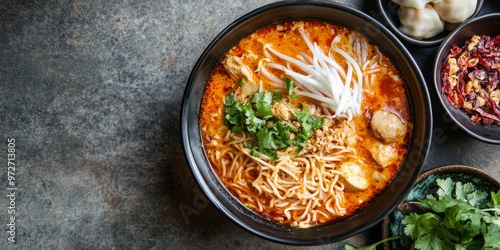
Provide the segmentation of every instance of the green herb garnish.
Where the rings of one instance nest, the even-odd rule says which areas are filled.
[[[291,110],[294,117],[300,122],[301,126],[297,128],[291,122],[277,119],[273,116],[272,108],[275,103],[282,101],[282,93],[266,91],[254,93],[249,103],[243,104],[235,98],[234,92],[229,93],[225,98],[225,124],[230,128],[232,132],[238,132],[243,130],[256,137],[253,147],[247,143],[244,147],[252,149],[252,155],[256,157],[260,153],[267,155],[273,160],[277,159],[277,151],[293,146],[297,146],[296,155],[306,146],[308,140],[313,134],[313,132],[323,126],[324,119],[311,115],[307,105],[302,105],[301,110]],[[285,82],[288,82],[288,96],[292,97],[293,81],[285,78]],[[292,134],[296,136],[292,140]]]
[[[412,213],[404,217],[401,224],[405,225],[404,231],[405,235],[410,237],[413,241],[412,249],[430,249],[434,250],[459,249],[500,249],[500,189],[497,193],[491,192],[489,201],[487,193],[476,189],[472,183],[455,182],[450,178],[445,179],[437,179],[436,182],[438,189],[435,196],[430,194],[424,199],[420,200],[422,206],[429,211],[422,214]],[[404,236],[395,236],[376,243],[367,247],[356,247],[349,244],[345,245],[345,249],[374,249],[377,245],[389,240],[399,239]]]
[[[244,79],[243,78],[239,79],[239,80],[237,84],[238,87],[240,87],[244,85],[245,83]]]
[[[473,184],[469,183],[453,182],[450,177],[446,179],[437,179],[436,182],[439,188],[435,196],[430,195],[421,201],[423,207],[433,211],[418,215],[413,213],[405,217],[402,222],[405,226],[405,234],[412,238],[416,249],[448,249],[452,248],[459,249],[500,249],[500,207],[497,205],[500,200],[500,189],[496,194],[491,192],[491,201],[486,203],[487,193],[476,189]]]
[[[285,88],[288,92],[288,96],[293,99],[296,98],[300,97],[298,96],[293,94],[294,83],[292,79],[287,77],[284,78]]]

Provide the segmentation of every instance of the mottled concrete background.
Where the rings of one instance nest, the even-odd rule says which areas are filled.
[[[196,248],[203,249],[224,248],[284,249],[288,247],[257,238],[232,223],[207,201],[194,181],[184,158],[180,132],[180,106],[185,85],[192,66],[205,47],[222,29],[244,13],[274,1],[207,1],[195,0],[139,1],[135,0],[89,1],[85,0],[33,1],[3,0],[0,4],[0,120],[1,124],[0,221],[2,230],[0,234],[0,249],[163,249]],[[433,142],[426,168],[452,163],[460,163],[478,166],[500,177],[500,158],[499,147],[475,141],[443,120],[441,111],[436,103],[436,127],[444,131],[439,140]],[[339,249],[347,242],[363,245],[378,240],[380,228],[374,228],[340,243],[315,247],[313,249]],[[16,244],[9,243],[9,187],[15,188]],[[15,139],[15,182],[10,187],[7,176],[8,139]],[[424,72],[428,72],[435,48],[411,49]],[[375,4],[368,0],[349,1],[344,3],[376,16]],[[193,212],[187,216],[181,212],[181,208]]]

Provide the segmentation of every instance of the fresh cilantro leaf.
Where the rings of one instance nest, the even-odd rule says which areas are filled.
[[[247,129],[250,134],[255,134],[262,129],[265,125],[265,120],[259,118],[255,116],[250,116],[252,117],[248,117],[247,122]]]
[[[458,250],[475,249],[500,249],[500,190],[497,192],[491,192],[491,201],[488,201],[485,192],[477,190],[472,183],[453,182],[450,178],[445,179],[436,179],[437,189],[436,196],[430,195],[420,201],[423,207],[430,211],[420,214],[412,213],[405,216],[401,222],[404,226],[404,234],[413,240],[413,244],[412,249],[428,249],[437,250],[454,249]],[[363,248],[359,248],[351,245],[346,245],[345,249],[351,250],[358,249],[368,250],[369,249],[377,249],[372,245]]]
[[[494,205],[494,207],[500,207],[500,190],[496,193],[492,192],[491,195],[492,201]]]
[[[243,125],[242,107],[240,102],[235,99],[234,93],[231,93],[225,97],[225,124],[229,126],[230,127],[232,132],[238,132],[242,130],[244,126]]]
[[[279,120],[281,121],[276,122],[276,126],[277,126],[279,130],[284,131],[296,132],[298,131],[290,122]]]
[[[483,232],[484,238],[484,242],[483,249],[500,249],[500,225],[496,224],[489,224],[489,225],[485,227],[485,231]]]
[[[294,110],[292,113],[297,119],[298,120],[302,123],[306,123],[310,115],[310,113],[309,109],[307,105],[304,105],[302,109],[303,110],[297,111]]]
[[[254,111],[251,104],[244,104],[243,106],[242,104],[241,111],[242,111],[246,121],[252,120],[251,119],[254,115],[255,117]],[[249,124],[249,122],[246,123]]]
[[[249,141],[245,141],[247,142],[244,142],[244,147],[247,148],[252,148],[253,147],[253,143]]]
[[[451,178],[446,178],[448,179],[437,179],[436,182],[439,188],[437,191],[438,199],[449,198],[453,197],[452,196],[452,194],[455,184]]]
[[[281,102],[283,97],[282,98],[282,93],[277,92],[273,92],[273,97],[272,102],[274,103]]]
[[[231,128],[231,130],[232,132],[236,133],[244,129],[243,128],[243,127],[235,125]]]
[[[415,240],[414,245],[416,249],[427,250],[427,249],[438,250],[444,250],[453,249],[455,245],[445,239],[442,239],[439,235],[439,231],[442,229],[438,226],[433,228],[432,228],[429,233],[420,237],[416,239]]]
[[[495,214],[498,209],[498,198],[500,198],[500,189],[498,193],[491,193],[491,202],[487,201],[487,193],[477,190],[472,183],[453,182],[450,177],[446,179],[437,179],[436,182],[438,189],[435,196],[429,195],[421,201],[423,207],[430,209],[431,212],[419,215],[415,214],[411,214],[405,217],[402,222],[405,226],[404,233],[412,238],[416,249],[500,249],[498,242],[500,238],[500,218]],[[489,207],[485,209],[482,207]]]
[[[254,147],[251,151],[251,155],[255,157],[258,157],[259,155],[259,153]]]
[[[274,144],[274,140],[273,136],[274,134],[273,132],[268,130],[269,129],[259,129],[255,134],[259,148],[260,149],[275,149],[277,148],[275,142]]]
[[[475,191],[467,195],[466,201],[471,205],[474,206],[482,208],[481,204],[485,203],[486,198],[487,200],[488,195],[486,192],[478,191],[480,190],[475,190]]]
[[[292,79],[288,77],[286,77],[283,79],[285,84],[285,88],[288,92],[288,96],[293,99],[296,98],[300,97],[298,96],[293,94],[294,83]]]
[[[271,104],[273,99],[273,95],[272,92],[264,91],[262,92],[258,92],[254,94],[252,98],[251,103],[255,104],[258,103],[262,103]]]
[[[310,123],[303,123],[301,124],[302,126],[302,131],[301,131],[305,138],[309,138],[312,134],[312,124]]]
[[[267,103],[261,102],[255,104],[256,108],[256,110],[255,115],[262,118],[262,119],[266,119],[266,120],[272,117],[273,116],[272,109],[272,105]]]
[[[266,120],[272,117],[273,116],[272,109],[272,105],[274,97],[273,93],[271,92],[266,91],[262,92],[258,92],[254,94],[252,98],[251,103],[255,105],[255,115],[264,120]]]
[[[484,215],[481,210],[467,203],[459,203],[445,211],[445,215],[442,222],[455,236],[459,236],[460,242],[465,243],[472,241],[474,237],[480,233],[481,225],[481,219]]]
[[[482,248],[484,244],[484,239],[478,238],[472,241],[467,244],[464,244],[462,249],[466,250],[467,249],[482,249]],[[455,249],[460,249],[457,247],[455,247]],[[491,248],[494,249],[496,248]]]
[[[234,92],[232,92],[227,95],[226,95],[225,99],[225,103],[226,107],[230,107],[234,105],[237,101],[234,95]]]
[[[324,122],[324,119],[322,118],[318,118],[314,116],[309,116],[306,123],[302,123],[303,128],[303,132],[306,137],[309,138],[312,136],[314,131],[322,127]]]
[[[488,196],[486,192],[478,191],[474,186],[472,183],[468,183],[462,184],[461,182],[457,182],[455,188],[455,198],[462,201],[466,202],[473,206],[477,206],[484,201],[487,197]]]
[[[473,192],[474,190],[474,186],[470,183],[462,184],[461,182],[457,182],[455,186],[455,195],[456,199],[464,201],[468,200],[467,199],[467,195]]]
[[[450,207],[451,207],[455,205],[460,202],[459,201],[455,199],[451,198],[442,198],[441,200],[437,200],[433,197],[427,197],[426,199],[421,201],[422,206],[426,208],[430,208],[436,212],[438,213],[442,213],[443,212]]]
[[[225,119],[224,123],[230,128],[232,132],[238,132],[244,130],[255,136],[255,143],[247,143],[244,147],[255,149],[260,153],[267,155],[273,160],[277,159],[277,155],[276,151],[292,146],[297,146],[296,154],[303,150],[307,144],[308,139],[313,135],[314,130],[321,128],[325,119],[311,115],[308,106],[304,105],[301,110],[293,113],[301,125],[298,129],[290,122],[273,119],[273,115],[272,110],[273,104],[282,100],[282,93],[263,91],[257,92],[249,99],[249,102],[244,104],[236,99],[234,92],[228,94],[225,98]],[[289,80],[290,93],[293,88],[293,81]],[[292,139],[292,134],[295,134],[295,139]],[[253,152],[252,155],[258,155]]]
[[[491,200],[492,205],[491,206],[496,219],[499,219],[500,221],[500,189],[497,193],[493,192],[491,192]],[[500,226],[500,223],[496,224]]]
[[[439,216],[433,213],[426,213],[419,215],[415,213],[411,213],[402,220],[402,225],[406,225],[404,229],[405,234],[409,236],[413,239],[418,238],[430,233],[433,228],[438,225],[441,220]]]
[[[324,118],[319,118],[319,119],[316,117],[312,116],[309,118],[315,118],[313,119],[312,120],[313,125],[312,129],[314,130],[321,129],[319,128],[323,127],[324,123]]]

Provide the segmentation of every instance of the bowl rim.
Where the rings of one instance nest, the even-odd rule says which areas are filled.
[[[500,189],[500,181],[491,174],[479,168],[467,165],[461,164],[450,164],[446,165],[443,165],[433,168],[427,170],[420,174],[415,184],[415,185],[423,180],[434,174],[459,172],[466,173],[470,175],[476,176],[486,181]],[[389,216],[386,216],[381,224],[382,235],[382,239],[385,239],[389,237]],[[384,242],[383,246],[384,250],[390,250],[388,242]],[[393,213],[397,210],[395,210],[391,213]]]
[[[443,36],[441,33],[433,37],[425,39],[417,39],[410,36],[400,31],[390,16],[391,15],[388,11],[384,3],[391,2],[396,5],[396,3],[394,3],[390,0],[377,0],[377,5],[379,9],[380,15],[382,18],[388,25],[393,32],[400,38],[404,41],[409,43],[409,44],[421,47],[430,47],[439,45],[446,37],[446,35]],[[477,0],[476,10],[473,13],[466,21],[479,15],[485,0]],[[446,30],[442,32],[447,32],[451,33],[453,31],[446,31]]]
[[[419,174],[429,151],[432,131],[432,112],[429,94],[425,80],[418,66],[406,48],[391,32],[375,19],[360,11],[345,5],[325,0],[313,0],[305,1],[298,0],[294,1],[281,1],[262,6],[238,18],[219,33],[206,48],[194,66],[188,80],[181,107],[181,130],[184,152],[191,171],[199,187],[215,207],[233,222],[249,232],[268,240],[284,244],[295,245],[320,245],[339,241],[359,233],[377,224],[383,220],[384,216],[391,212],[391,207],[396,206],[408,193]],[[381,212],[375,215],[359,227],[349,231],[345,231],[333,236],[328,234],[335,226],[342,230],[340,225],[348,223],[365,214],[369,214],[368,209],[373,202],[362,208],[359,217],[351,216],[339,222],[312,227],[318,236],[304,238],[302,232],[309,230],[288,227],[281,225],[280,232],[276,233],[271,230],[260,230],[248,225],[240,216],[246,216],[243,211],[234,211],[236,206],[241,205],[237,199],[232,197],[233,201],[219,201],[214,192],[225,192],[219,187],[213,187],[204,181],[208,174],[200,170],[200,165],[206,165],[206,158],[203,147],[196,143],[200,138],[200,134],[196,133],[197,114],[196,107],[200,102],[190,96],[200,90],[195,88],[197,72],[202,69],[201,65],[206,61],[214,60],[210,54],[216,43],[231,31],[243,24],[250,19],[275,9],[284,9],[288,7],[302,8],[300,7],[324,8],[333,13],[347,15],[360,21],[367,27],[360,27],[377,35],[390,42],[389,47],[394,47],[399,51],[392,56],[401,58],[406,64],[396,66],[411,72],[411,76],[404,76],[415,80],[415,85],[405,84],[408,90],[411,86],[416,93],[408,93],[410,99],[415,99],[411,96],[418,96],[416,103],[420,105],[419,109],[412,109],[413,120],[418,114],[420,130],[413,135],[409,147],[412,151],[408,153],[406,160],[395,178],[400,176],[401,180],[391,186],[391,192],[398,193],[397,197],[391,197],[388,193],[382,198],[391,200],[389,206],[381,208]],[[297,13],[285,13],[295,20],[314,19],[315,12],[308,13],[302,12],[309,17],[297,16]],[[276,223],[263,218],[259,215],[262,224],[276,227]],[[334,23],[340,22],[332,18],[329,22]],[[247,30],[247,35],[255,30]],[[220,184],[220,180],[217,179],[215,185]],[[196,125],[189,125],[190,120]],[[267,25],[273,24],[269,20]],[[231,203],[229,207],[223,205]],[[281,22],[290,20],[278,20]],[[367,35],[357,30],[362,34]]]
[[[417,183],[425,179],[431,175],[436,173],[457,172],[463,172],[474,175],[477,175],[486,180],[490,182],[499,188],[500,188],[500,180],[496,179],[493,175],[479,168],[467,165],[461,164],[448,164],[450,165],[445,165],[434,168],[429,169],[420,174],[416,182]]]
[[[433,83],[440,104],[453,122],[456,125],[470,136],[478,140],[491,144],[500,144],[500,136],[496,139],[477,133],[472,129],[470,127],[479,129],[490,130],[493,132],[500,133],[500,125],[486,127],[480,124],[474,124],[468,119],[470,128],[457,119],[456,115],[463,116],[467,116],[460,111],[460,114],[451,106],[441,92],[441,86],[440,69],[444,59],[448,54],[450,49],[454,44],[450,43],[456,38],[454,37],[470,25],[492,18],[500,20],[500,13],[489,13],[469,19],[461,24],[456,28],[446,37],[438,48],[433,64]],[[461,44],[466,41],[465,40],[460,42]]]

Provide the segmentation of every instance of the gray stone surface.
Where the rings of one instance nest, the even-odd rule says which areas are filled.
[[[287,249],[291,247],[266,241],[250,234],[229,221],[203,197],[191,174],[183,155],[180,131],[180,108],[183,91],[192,66],[209,42],[226,26],[240,16],[260,6],[275,1],[212,1],[204,0],[174,1],[89,1],[85,0],[35,1],[2,0],[0,4],[0,117],[1,126],[0,157],[3,166],[0,175],[0,220],[2,231],[0,238],[0,249],[237,249]],[[441,165],[459,163],[480,167],[500,178],[500,148],[471,139],[444,120],[436,101],[435,127],[442,131],[432,142],[426,169]],[[380,238],[380,228],[374,228],[339,243],[311,248],[316,249],[341,249],[346,242],[365,245]],[[8,242],[9,205],[8,188],[15,187],[16,245]],[[15,186],[9,186],[7,177],[8,147],[7,139],[15,138]],[[435,49],[411,49],[429,79],[429,66]],[[346,1],[341,2],[377,16],[374,3],[368,0]],[[490,10],[499,11],[492,3],[485,3]],[[193,213],[183,216],[182,209],[187,209]]]

